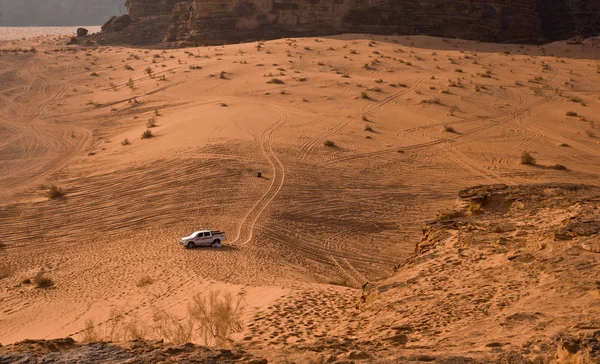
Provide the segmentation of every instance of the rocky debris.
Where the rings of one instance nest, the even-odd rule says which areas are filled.
[[[542,1],[532,0],[511,1],[487,0],[472,2],[437,0],[422,2],[405,0],[352,1],[348,0],[318,0],[307,2],[287,0],[264,1],[250,0],[238,1],[220,0],[128,0],[126,4],[131,18],[138,19],[160,16],[164,23],[159,27],[163,30],[153,41],[179,42],[184,45],[206,45],[294,36],[317,36],[346,33],[399,34],[408,35],[415,34],[498,42],[536,43],[580,37],[590,37],[600,33],[600,3],[586,0]],[[126,34],[118,40],[127,40]]]
[[[27,340],[11,345],[0,347],[0,363],[103,363],[107,362],[116,363],[129,363],[184,362],[221,363],[267,363],[264,359],[252,355],[239,348],[234,350],[222,349],[212,349],[192,344],[177,346],[165,344],[161,341],[151,341],[137,340],[125,343],[99,343],[83,344],[77,343],[71,338],[52,340]]]
[[[109,33],[114,32],[118,32],[122,31],[128,27],[132,23],[132,19],[129,15],[125,14],[120,16],[114,16],[107,20],[101,27],[102,32],[107,32]]]
[[[81,28],[77,28],[77,37],[85,37],[89,33],[88,29],[79,27]]]

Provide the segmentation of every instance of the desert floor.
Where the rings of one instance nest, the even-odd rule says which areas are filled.
[[[78,337],[87,320],[105,324],[114,310],[146,318],[155,307],[182,314],[192,295],[214,289],[245,294],[247,328],[239,337],[263,347],[305,342],[335,332],[339,321],[351,318],[362,283],[384,278],[415,249],[423,222],[435,218],[437,211],[453,205],[458,189],[479,184],[516,184],[554,181],[597,184],[600,173],[600,50],[587,44],[501,45],[423,37],[346,36],[286,39],[257,43],[172,50],[64,46],[65,38],[43,38],[0,43],[0,114],[0,279],[0,343],[5,344],[28,338]],[[224,248],[184,249],[177,240],[203,228],[224,230],[229,237]],[[40,289],[21,283],[42,272],[56,283],[51,289]],[[53,184],[65,190],[64,198],[48,199],[46,189]],[[520,164],[524,150],[537,159],[534,165]],[[139,137],[148,128],[155,136],[146,140]],[[304,313],[283,321],[287,311]],[[32,48],[37,52],[9,52],[17,48]],[[152,283],[139,284],[146,275]]]

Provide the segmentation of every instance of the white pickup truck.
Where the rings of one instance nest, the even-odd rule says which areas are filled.
[[[180,239],[180,244],[188,248],[192,248],[200,246],[204,246],[221,247],[221,242],[225,241],[226,239],[225,233],[220,231],[202,230],[193,233],[189,236]]]

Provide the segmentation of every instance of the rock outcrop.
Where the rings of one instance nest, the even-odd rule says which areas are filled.
[[[230,350],[211,349],[191,344],[187,344],[179,346],[166,344],[161,341],[151,341],[137,340],[129,342],[116,344],[110,343],[94,343],[88,344],[78,343],[70,338],[51,340],[27,340],[3,347],[0,346],[0,363],[132,363],[182,362],[203,363],[266,363],[266,360],[258,358],[240,349]]]
[[[396,269],[396,273],[386,280],[364,287],[360,302],[362,327],[371,327],[359,335],[385,342],[404,334],[413,351],[405,347],[406,361],[418,354],[447,356],[456,353],[469,353],[470,359],[483,358],[483,362],[548,363],[558,358],[557,363],[600,363],[600,255],[589,247],[600,246],[600,188],[593,186],[551,183],[537,185],[510,186],[502,185],[480,186],[460,191],[455,210],[441,212],[437,219],[426,224],[414,255]],[[436,348],[437,353],[427,351],[422,348]]]
[[[130,25],[132,21],[129,15],[126,14],[121,16],[114,16],[109,19],[102,25],[101,30],[104,32],[120,32],[126,28]]]
[[[155,41],[186,42],[191,45],[223,43],[291,36],[313,36],[346,33],[400,34],[407,35],[417,34],[498,42],[536,43],[566,39],[576,36],[589,37],[600,33],[600,2],[591,0],[563,0],[549,1],[527,0],[482,0],[460,1],[434,0],[426,1],[394,0],[315,0],[311,1],[289,0],[127,0],[128,12],[134,20],[160,16],[168,24],[160,26],[167,32],[155,32]]]

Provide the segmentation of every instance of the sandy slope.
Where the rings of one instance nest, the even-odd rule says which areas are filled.
[[[600,170],[600,101],[599,51],[588,44],[570,46],[560,43],[544,46],[493,45],[425,37],[377,37],[349,35],[331,38],[283,40],[218,47],[164,51],[107,47],[88,49],[61,46],[65,40],[50,39],[0,43],[2,49],[36,46],[37,53],[0,53],[0,262],[11,274],[0,281],[0,342],[9,343],[25,338],[51,338],[77,334],[89,317],[102,323],[113,306],[143,316],[154,306],[182,312],[191,295],[211,287],[247,293],[248,317],[270,318],[268,313],[312,307],[286,325],[271,322],[241,335],[256,335],[266,346],[308,341],[335,331],[340,319],[354,315],[353,304],[364,281],[387,277],[395,265],[404,261],[420,238],[422,222],[451,205],[458,189],[481,183],[521,184],[554,181],[596,184]],[[225,249],[183,250],[176,239],[200,228],[224,229],[230,238]],[[53,289],[41,290],[20,283],[43,269],[56,283]],[[51,182],[65,188],[66,198],[48,201],[44,193]],[[148,119],[156,118],[153,139],[139,139]],[[521,151],[530,151],[537,160],[536,166],[520,165]],[[139,288],[135,283],[148,274],[155,283]],[[569,170],[548,169],[557,163]],[[264,179],[254,177],[257,170],[264,171]],[[267,83],[276,77],[285,83]]]

